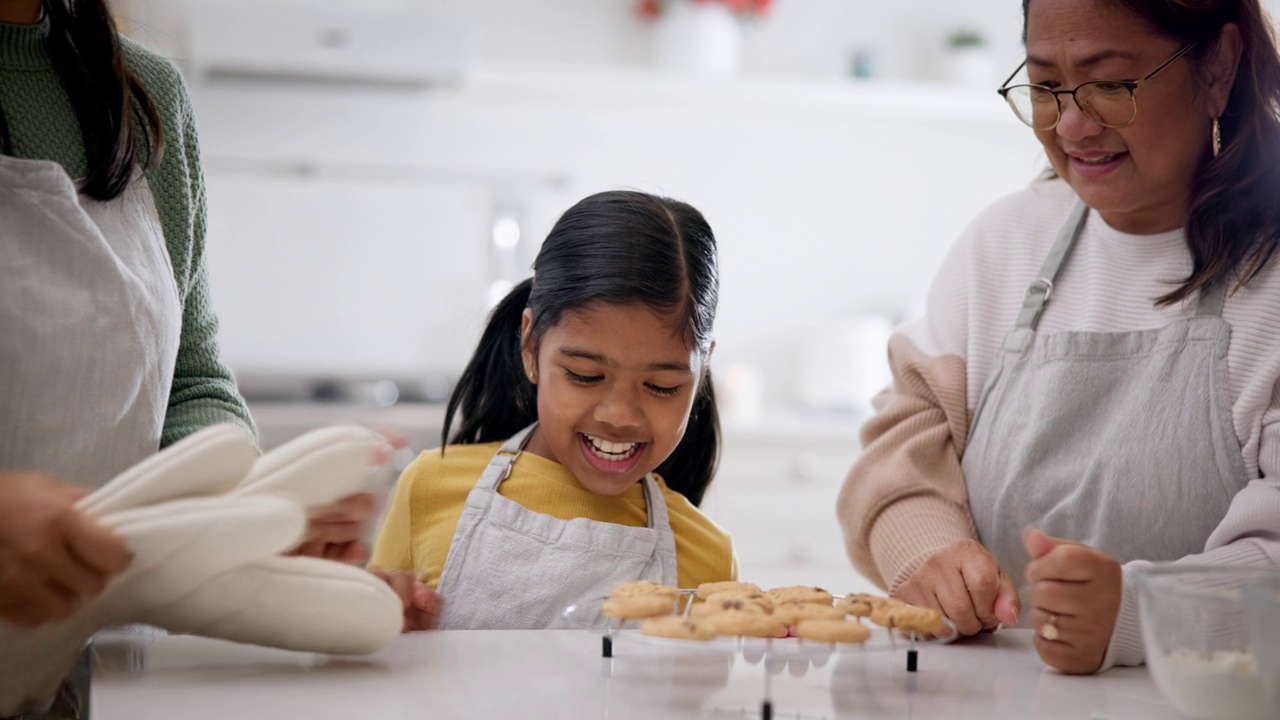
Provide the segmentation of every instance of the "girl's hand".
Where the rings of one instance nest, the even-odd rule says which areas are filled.
[[[124,571],[132,560],[132,554],[116,535],[76,509],[73,504],[88,491],[61,482],[47,475],[19,472],[0,472],[0,619],[22,626],[30,627],[67,618],[79,604],[100,594],[112,576]]]
[[[1069,674],[1089,674],[1097,671],[1103,663],[1121,605],[1123,577],[1120,563],[1106,554],[1082,544],[1053,538],[1038,530],[1031,530],[1025,536],[1024,543],[1032,559],[1026,570],[1028,580],[1031,584],[1030,601],[1033,607],[1032,625],[1036,632],[1035,647],[1042,660],[1049,666]]]
[[[999,624],[1016,625],[1021,608],[1016,587],[1005,573],[1001,571],[991,553],[976,540],[960,540],[936,552],[894,592],[896,598],[913,605],[936,609],[950,619],[962,635],[974,635],[983,630],[995,628]]]
[[[404,609],[404,619],[403,632],[419,631],[433,629],[440,605],[440,599],[437,593],[416,579],[412,572],[403,570],[387,571],[370,568],[368,571],[386,582],[401,599]]]

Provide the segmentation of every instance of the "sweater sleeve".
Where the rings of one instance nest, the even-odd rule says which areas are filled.
[[[182,91],[182,117],[183,161],[189,177],[191,212],[190,235],[184,240],[189,250],[188,281],[182,301],[183,320],[179,348],[161,446],[170,444],[206,426],[222,423],[238,424],[256,433],[245,402],[238,390],[231,372],[221,360],[216,336],[218,323],[211,301],[205,252],[206,200],[194,120],[189,101]]]
[[[161,441],[162,448],[209,425],[231,423],[254,431],[254,425],[229,369],[220,359],[216,336],[218,323],[212,306],[205,253],[206,201],[195,120],[190,99],[178,70],[173,64],[125,38],[121,41],[126,59],[160,113],[167,143],[160,163],[149,172],[148,179],[169,252],[182,307],[182,325],[173,381]]]
[[[845,481],[839,496],[837,509],[849,554],[856,568],[872,581],[892,592],[936,551],[958,540],[976,537],[960,463],[968,429],[967,386],[965,347],[967,303],[967,243],[963,237],[947,258],[930,291],[926,317],[904,327],[891,338],[888,351],[894,384],[875,399],[876,413],[862,429],[863,451]]]

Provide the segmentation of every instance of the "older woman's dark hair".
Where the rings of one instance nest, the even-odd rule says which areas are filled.
[[[537,420],[536,388],[525,376],[521,354],[521,318],[526,307],[532,310],[531,332],[535,340],[569,313],[593,304],[640,304],[677,321],[691,347],[709,353],[718,298],[718,274],[714,234],[702,215],[687,203],[634,191],[609,191],[586,197],[564,213],[545,240],[534,263],[534,277],[519,284],[494,308],[477,348],[448,403],[442,441],[448,445],[503,441]],[[672,454],[657,469],[669,486],[697,505],[714,476],[719,444],[719,422],[709,370],[700,384],[684,436]],[[455,412],[461,425],[451,438],[449,434]]]
[[[63,85],[78,120],[87,164],[86,175],[79,190],[94,199],[110,200],[122,193],[132,178],[135,164],[143,157],[150,168],[159,163],[164,149],[164,133],[159,114],[151,98],[125,61],[115,23],[105,0],[43,0],[43,11],[49,20],[49,33],[45,42],[46,50]],[[0,152],[12,152],[12,140],[8,124],[0,107]]]
[[[1220,120],[1223,151],[1202,166],[1195,178],[1185,233],[1194,260],[1191,275],[1175,290],[1158,299],[1160,304],[1178,303],[1208,285],[1235,277],[1243,284],[1256,277],[1272,257],[1280,240],[1280,73],[1280,60],[1269,19],[1258,0],[1105,0],[1140,17],[1157,32],[1182,45],[1196,43],[1186,57],[1197,70],[1217,51],[1224,25],[1233,22],[1240,30],[1242,49],[1240,63],[1225,111]],[[1025,17],[1030,0],[1023,0],[1025,42]]]

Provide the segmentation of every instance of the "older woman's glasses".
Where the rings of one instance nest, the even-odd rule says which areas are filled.
[[[1137,88],[1153,78],[1162,70],[1194,47],[1195,42],[1185,46],[1149,74],[1135,81],[1100,80],[1083,83],[1070,90],[1057,90],[1037,84],[1007,85],[1026,64],[1025,59],[997,91],[1007,102],[1019,120],[1037,131],[1054,129],[1062,117],[1062,95],[1070,95],[1080,110],[1095,123],[1110,128],[1123,128],[1132,123],[1136,116],[1136,101],[1134,93]]]

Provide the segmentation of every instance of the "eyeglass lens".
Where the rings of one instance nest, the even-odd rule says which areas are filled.
[[[1075,101],[1083,113],[1095,122],[1108,127],[1122,127],[1132,122],[1136,114],[1136,105],[1133,95],[1125,85],[1113,82],[1097,82],[1080,85],[1074,92]],[[1067,100],[1047,89],[1030,85],[1018,85],[1010,88],[1006,96],[1008,102],[1020,120],[1035,129],[1049,129],[1056,125],[1060,116],[1060,103]],[[1061,93],[1068,96],[1073,93]]]

